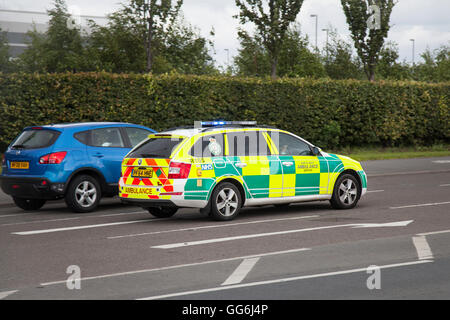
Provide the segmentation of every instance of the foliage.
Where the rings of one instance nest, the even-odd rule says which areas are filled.
[[[378,14],[377,10],[369,13],[366,1],[356,0],[341,0],[342,5],[353,41],[359,57],[362,61],[367,78],[371,81],[375,81],[375,71],[378,61],[380,49],[383,47],[384,39],[388,36],[390,15],[395,4],[395,0],[383,0],[369,1],[369,3],[374,2],[379,11],[380,16],[379,25],[369,29],[368,25],[372,18],[371,13]],[[368,6],[373,7],[374,5]]]
[[[336,30],[330,25],[328,28],[329,36],[329,40],[325,48],[325,52],[323,54],[323,61],[326,74],[332,79],[362,79],[364,76],[360,60],[353,55],[352,45],[340,38]]]
[[[6,37],[6,33],[2,31],[1,27],[0,30],[0,72],[9,72],[12,66],[10,61],[9,48],[8,42]]]
[[[143,124],[157,130],[183,125],[193,125],[194,121],[214,119],[241,120],[255,120],[262,124],[271,125],[288,130],[299,135],[323,148],[349,146],[372,146],[427,145],[450,142],[450,110],[449,105],[450,83],[429,84],[416,82],[390,81],[373,82],[350,80],[322,80],[284,78],[274,81],[269,79],[228,77],[167,75],[156,76],[132,74],[87,73],[61,74],[0,74],[0,151],[26,126],[54,123],[86,121],[119,121]]]
[[[20,65],[22,70],[28,72],[56,72],[73,71],[71,72],[85,71],[89,69],[84,53],[83,40],[80,30],[76,28],[68,28],[67,23],[69,16],[64,0],[54,0],[54,8],[48,11],[50,18],[48,30],[43,35],[35,30],[28,32],[30,39],[30,45],[20,58]]]
[[[279,56],[286,32],[289,26],[296,19],[304,0],[270,0],[266,1],[262,0],[235,0],[236,5],[241,12],[236,16],[240,21],[243,24],[249,21],[255,24],[259,35],[265,47],[269,54],[271,61],[271,75],[274,80],[277,75],[277,68]],[[269,8],[269,13],[266,13],[264,7],[267,4]]]
[[[284,40],[279,53],[278,66],[278,75],[284,77],[311,77],[318,78],[327,76],[318,56],[311,52],[308,48],[308,37],[302,36],[299,25],[294,25],[287,30]],[[261,38],[257,33],[252,37],[245,31],[239,30],[239,36],[241,47],[238,54],[234,60],[238,74],[244,76],[265,76],[270,74],[271,70],[271,63],[270,55],[265,48]]]

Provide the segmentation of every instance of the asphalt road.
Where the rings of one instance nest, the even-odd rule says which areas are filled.
[[[26,213],[13,206],[5,195],[0,196],[0,299],[262,299],[450,299],[450,157],[424,159],[369,161],[362,163],[369,176],[369,192],[353,210],[332,210],[328,202],[296,204],[284,209],[269,206],[245,209],[232,222],[215,222],[194,210],[182,209],[171,219],[156,219],[138,207],[124,206],[115,199],[103,200],[97,213],[75,214],[68,211],[62,202],[47,203],[40,212]],[[79,269],[81,281],[75,279]]]

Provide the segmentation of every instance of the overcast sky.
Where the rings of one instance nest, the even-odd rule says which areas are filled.
[[[415,39],[416,54],[415,61],[420,60],[420,55],[427,47],[433,50],[443,44],[450,44],[450,0],[399,0],[394,8],[391,17],[391,29],[388,36],[388,41],[394,41],[399,45],[400,60],[411,61],[412,53],[411,37]],[[219,65],[226,64],[228,57],[226,48],[229,50],[229,59],[236,55],[239,47],[237,36],[238,20],[231,17],[238,12],[234,0],[185,0],[182,9],[186,21],[197,28],[203,36],[209,37],[209,31],[214,27],[215,35],[212,39],[215,44],[215,52],[214,57]],[[342,38],[350,40],[349,33],[344,14],[339,0],[305,0],[297,19],[301,25],[303,33],[309,36],[311,45],[315,43],[315,18],[311,18],[310,14],[318,14],[318,45],[321,49],[326,43],[326,33],[321,30],[331,25],[336,29]],[[105,15],[118,9],[125,0],[66,0],[68,6],[75,6],[79,8],[82,15]],[[0,0],[0,9],[7,9],[37,11],[44,11],[52,7],[52,0]],[[39,18],[35,16],[0,12],[0,20],[30,21],[34,18],[39,23]],[[247,24],[245,29],[252,30],[252,24]]]

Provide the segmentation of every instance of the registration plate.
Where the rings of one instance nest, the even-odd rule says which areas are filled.
[[[145,178],[152,178],[153,174],[153,169],[151,168],[136,168],[132,170],[132,177]]]
[[[29,169],[29,162],[19,162],[13,161],[12,163],[11,161],[10,168],[13,169]]]

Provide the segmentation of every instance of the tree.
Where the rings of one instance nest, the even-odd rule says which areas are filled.
[[[329,40],[325,49],[326,52],[323,55],[324,65],[327,75],[332,79],[360,79],[364,77],[361,65],[361,63],[358,58],[353,55],[352,45],[339,37],[336,29],[331,26],[328,27],[329,33]]]
[[[402,64],[397,61],[399,57],[398,48],[397,44],[393,42],[387,42],[383,47],[380,52],[379,59],[377,66],[376,71],[379,76],[384,79],[403,80],[410,78],[410,71],[408,66],[404,63]]]
[[[175,0],[175,4],[172,4],[172,0],[131,0],[129,4],[124,7],[123,14],[129,18],[131,23],[141,30],[142,34],[142,38],[146,51],[146,71],[151,73],[153,64],[154,52],[153,41],[156,29],[163,27],[168,20],[175,20],[181,7],[183,0]]]
[[[308,49],[309,43],[308,38],[302,35],[298,24],[289,28],[286,33],[285,38],[280,49],[277,68],[279,76],[294,77],[312,77],[317,78],[327,76],[319,58]],[[240,42],[240,48],[237,56],[234,60],[238,75],[247,76],[262,76],[271,74],[271,60],[270,55],[264,45],[261,37],[257,34],[250,36],[247,32],[240,30],[238,34]]]
[[[413,68],[413,78],[418,81],[437,82],[441,82],[450,81],[450,45],[443,45],[433,51],[427,49],[421,56],[424,62],[417,65]]]
[[[366,75],[369,81],[375,81],[375,72],[379,57],[380,50],[383,47],[384,39],[388,36],[390,15],[395,4],[394,0],[367,0],[370,5],[368,6],[365,0],[341,0],[343,8],[355,47],[359,57],[363,64]]]
[[[296,19],[304,0],[234,0],[240,12],[236,17],[243,24],[249,21],[255,24],[258,33],[265,47],[269,54],[271,62],[271,75],[274,80],[277,76],[277,71],[278,59],[282,44],[287,30],[289,26]],[[270,11],[265,13],[264,6],[267,2]]]
[[[59,72],[70,71],[75,72],[88,70],[88,68],[83,45],[84,41],[78,28],[69,28],[67,23],[69,16],[66,5],[64,0],[54,0],[54,8],[48,11],[50,17],[48,30],[43,35],[35,30],[28,33],[30,40],[29,46],[20,57],[20,64],[25,71],[32,72]]]
[[[11,65],[9,51],[9,47],[5,31],[4,33],[0,27],[0,72],[9,72],[11,68]]]
[[[147,52],[145,43],[142,41],[146,26],[136,20],[125,8],[108,16],[108,22],[106,26],[100,26],[91,21],[90,25],[92,32],[88,44],[89,57],[93,60],[93,64],[97,70],[102,70],[119,73],[124,72],[147,72]],[[163,28],[156,28],[153,33],[151,46],[152,50],[152,72],[157,74],[175,71],[186,74],[203,74],[214,73],[213,59],[209,54],[208,45],[213,45],[210,41],[200,35],[187,23],[179,17],[177,20],[173,21]]]

